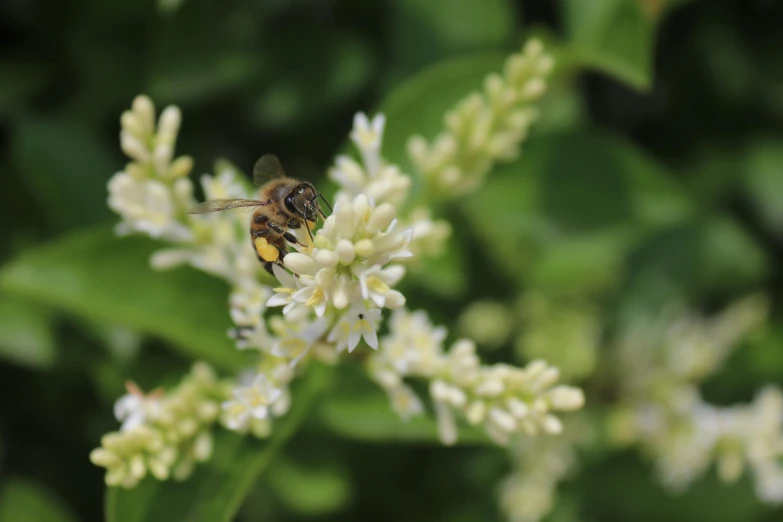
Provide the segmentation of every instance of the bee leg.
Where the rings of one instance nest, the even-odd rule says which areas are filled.
[[[270,235],[270,230],[252,231],[251,237],[255,252],[259,261],[264,267],[266,271],[273,275],[272,265],[276,264],[282,268],[285,268],[282,261],[288,251],[273,243],[269,243],[266,237]]]
[[[292,244],[298,245],[306,249],[310,248],[301,242],[292,234],[288,232],[280,226],[274,223],[268,223],[268,227],[275,232],[279,234],[287,241]]]

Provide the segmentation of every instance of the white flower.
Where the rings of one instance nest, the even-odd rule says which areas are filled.
[[[424,408],[422,401],[414,391],[408,385],[402,384],[389,389],[389,393],[394,411],[404,420],[406,421],[415,416],[423,414]]]
[[[391,292],[393,300],[401,301],[404,305],[404,297],[398,292],[390,288],[395,285],[401,280],[405,272],[405,268],[399,265],[394,265],[384,268],[378,265],[374,265],[367,269],[359,268],[357,274],[360,284],[363,299],[370,299],[379,307],[385,307],[387,299]]]
[[[314,321],[310,322],[296,331],[289,327],[286,333],[273,347],[271,351],[272,355],[289,359],[292,367],[303,357],[307,354],[315,343],[321,339],[327,330],[330,322],[325,318],[320,317]]]
[[[230,169],[225,169],[215,176],[205,175],[201,176],[201,182],[204,192],[206,200],[217,199],[249,198],[251,195],[243,183],[241,183],[236,172]]]
[[[326,268],[319,270],[314,277],[305,275],[300,276],[299,280],[301,288],[292,294],[292,300],[298,303],[301,303],[308,307],[312,307],[318,317],[324,316],[330,297],[329,293],[336,274],[333,269]]]
[[[231,318],[237,326],[254,326],[262,324],[262,313],[265,308],[265,303],[269,298],[269,288],[254,281],[246,284],[232,293],[229,298]]]
[[[376,350],[378,349],[378,340],[376,330],[379,322],[380,322],[381,310],[377,308],[369,309],[362,305],[357,305],[342,315],[335,325],[327,338],[328,342],[334,342],[338,351],[348,349],[349,353],[354,350],[362,338],[371,347]]]
[[[266,419],[269,414],[269,408],[278,400],[283,396],[283,391],[272,383],[264,374],[258,374],[251,385],[246,387],[238,388],[234,391],[235,400],[240,402],[245,405],[248,411],[249,415],[257,419]]]
[[[266,301],[266,306],[271,307],[284,306],[283,313],[286,314],[298,304],[293,298],[293,294],[299,289],[299,284],[297,278],[293,277],[290,273],[283,269],[278,264],[273,264],[272,269],[281,286],[273,289],[275,293]]]
[[[390,323],[389,334],[381,340],[382,354],[399,373],[403,374],[432,375],[441,363],[443,351],[443,342],[447,335],[446,327],[440,326],[436,327],[432,325],[425,311],[411,312],[407,310],[398,310],[392,315]]]
[[[228,429],[236,431],[243,431],[248,428],[251,418],[249,406],[244,402],[236,398],[223,402],[221,406],[224,412],[223,421]]]
[[[128,393],[122,396],[115,402],[114,409],[114,414],[118,421],[122,422],[121,430],[124,431],[133,429],[142,425],[153,415],[160,411],[160,398],[161,394],[156,392],[146,395],[133,382],[127,382],[126,386]]]
[[[138,180],[133,178],[125,172],[121,172],[114,175],[108,183],[109,196],[108,205],[123,217],[123,221],[118,227],[119,233],[128,233],[133,231],[146,233],[153,237],[166,239],[176,242],[190,241],[192,235],[191,231],[175,219],[176,210],[170,193],[165,184],[155,180]]]
[[[377,115],[370,121],[365,114],[360,112],[355,115],[354,122],[354,127],[350,135],[352,140],[359,150],[362,156],[365,165],[371,177],[375,175],[380,165],[380,148],[382,140],[385,123],[385,117],[382,113]]]

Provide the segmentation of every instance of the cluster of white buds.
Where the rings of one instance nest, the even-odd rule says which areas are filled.
[[[688,315],[663,314],[658,320],[631,320],[620,337],[617,358],[618,377],[625,400],[615,411],[612,424],[612,434],[616,441],[625,444],[637,444],[656,458],[656,465],[664,483],[675,490],[683,490],[715,463],[720,478],[727,482],[735,481],[746,468],[754,476],[757,494],[762,501],[783,503],[783,467],[779,464],[783,453],[783,396],[778,388],[763,388],[752,404],[724,407],[711,405],[702,399],[698,387],[701,381],[720,369],[738,341],[766,317],[766,301],[756,295],[739,301],[712,319]]]
[[[575,470],[577,459],[575,440],[565,434],[556,437],[536,438],[518,438],[509,448],[513,467],[513,471],[501,482],[499,490],[499,504],[510,522],[539,522],[553,509],[559,482]],[[567,433],[582,433],[576,428],[568,425]]]
[[[298,277],[292,277],[281,270],[275,270],[282,286],[277,288],[267,304],[271,306],[284,306],[284,315],[300,316],[300,308],[311,308],[318,317],[325,317],[328,310],[339,315],[328,339],[337,344],[339,350],[354,350],[361,336],[372,347],[377,349],[376,329],[379,323],[381,308],[397,309],[405,305],[405,296],[392,288],[404,275],[404,268],[398,265],[387,265],[391,260],[411,256],[406,248],[411,238],[412,230],[399,230],[395,218],[395,208],[388,202],[375,207],[366,196],[360,194],[352,200],[342,196],[335,204],[334,211],[326,220],[315,236],[312,247],[302,252],[285,255],[284,265]]]
[[[123,171],[112,177],[109,183],[109,206],[124,218],[117,228],[119,233],[142,232],[154,237],[176,242],[192,240],[192,232],[177,218],[184,212],[191,201],[192,186],[187,177],[193,166],[192,158],[184,156],[172,161],[174,144],[181,121],[180,111],[175,107],[169,107],[161,113],[156,130],[154,106],[147,96],[138,96],[133,103],[132,109],[123,113],[121,120],[122,128],[120,136],[122,149],[132,160]]]
[[[118,400],[115,406],[115,415],[123,423],[120,431],[106,434],[101,441],[101,447],[92,451],[90,458],[93,463],[107,469],[106,483],[112,486],[133,487],[149,473],[159,480],[166,480],[171,476],[181,481],[189,476],[196,462],[208,461],[212,453],[212,439],[211,428],[220,415],[220,404],[227,395],[232,383],[219,381],[210,367],[203,363],[196,363],[191,372],[175,389],[167,393],[155,392],[144,396],[135,385],[129,384],[129,393]]]
[[[518,308],[520,330],[515,339],[516,352],[527,359],[544,358],[559,368],[564,379],[572,381],[591,375],[596,367],[603,325],[597,308],[582,300],[574,298],[552,297],[530,290],[519,299]]]
[[[413,163],[431,187],[433,195],[454,196],[468,193],[479,186],[496,161],[512,160],[518,154],[520,143],[526,138],[529,128],[538,116],[533,104],[546,92],[546,78],[553,68],[553,59],[544,52],[543,46],[539,40],[530,40],[521,52],[508,58],[503,75],[492,74],[485,79],[483,93],[474,93],[445,115],[444,121],[446,129],[429,144],[422,136],[414,136],[408,143],[408,152]]]
[[[375,205],[389,204],[398,209],[408,208],[410,194],[411,178],[397,166],[384,161],[381,155],[381,147],[385,122],[384,115],[378,114],[370,121],[364,113],[358,113],[355,118],[351,138],[361,157],[361,164],[348,156],[337,156],[335,164],[329,171],[329,177],[339,185],[340,189],[336,197],[353,199],[361,195],[365,196]],[[433,220],[428,207],[422,206],[413,208],[404,216],[399,216],[401,222],[400,229],[413,229],[413,240],[408,247],[411,252],[416,254],[423,252],[437,255],[452,232],[448,222],[441,220]]]
[[[193,160],[185,155],[172,161],[174,147],[181,120],[180,109],[171,105],[161,112],[156,129],[154,105],[148,97],[141,95],[134,99],[132,109],[123,113],[121,120],[121,148],[132,160],[123,171],[116,173],[108,182],[109,206],[123,218],[116,230],[121,234],[138,232],[177,244],[174,248],[163,249],[154,254],[151,261],[155,268],[164,269],[185,263],[225,279],[235,285],[252,284],[258,272],[258,264],[247,238],[248,216],[242,213],[217,213],[209,215],[187,215],[187,210],[195,204],[193,182],[188,178],[193,166]],[[227,166],[215,176],[203,175],[201,185],[208,199],[251,197],[251,192],[235,170]]]
[[[650,417],[656,410],[649,411],[646,424],[644,428],[645,446],[657,455],[657,468],[663,482],[674,490],[682,491],[705,472],[714,462],[720,479],[727,483],[732,483],[739,479],[746,469],[753,478],[758,498],[764,502],[783,503],[783,394],[779,388],[768,386],[759,392],[751,404],[719,407],[704,403],[699,397],[695,397],[690,407],[675,419],[665,419],[663,411],[657,410],[658,417]],[[676,421],[680,429],[672,429],[671,423]]]
[[[406,417],[415,413],[404,409],[394,401],[411,394],[402,380],[406,377],[424,378],[430,381],[429,391],[435,407],[441,440],[446,444],[455,444],[458,435],[453,412],[459,412],[469,424],[482,426],[493,441],[501,445],[506,445],[513,434],[521,433],[533,436],[539,434],[559,434],[562,430],[562,423],[552,412],[577,410],[585,404],[581,389],[557,384],[559,371],[540,360],[533,361],[522,369],[506,364],[482,365],[476,354],[474,342],[465,339],[457,341],[448,352],[444,352],[442,344],[446,334],[444,327],[433,327],[423,312],[410,313],[403,310],[396,312],[390,324],[390,335],[381,340],[381,351],[369,361],[371,374],[391,395],[396,410]],[[403,402],[417,410],[418,401],[408,398]]]

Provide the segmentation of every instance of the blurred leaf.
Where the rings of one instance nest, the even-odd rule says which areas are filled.
[[[15,128],[11,139],[10,152],[21,181],[46,210],[45,214],[51,227],[56,230],[62,230],[76,226],[95,223],[108,217],[110,213],[106,203],[107,194],[106,183],[116,169],[115,164],[105,144],[89,129],[62,120],[26,120]]]
[[[56,357],[56,346],[52,329],[52,318],[48,310],[19,300],[13,299],[6,295],[0,295],[0,357],[5,358],[19,364],[32,367],[50,367]]]
[[[263,129],[278,131],[313,125],[350,101],[369,82],[373,69],[373,60],[366,43],[361,39],[348,34],[338,35],[317,32],[303,35],[298,31],[295,36],[290,34],[275,43],[282,50],[274,58],[274,76],[268,78],[260,96],[255,97],[249,110],[249,116],[256,125]],[[314,48],[318,49],[317,60],[313,53]]]
[[[769,268],[765,252],[739,224],[727,217],[716,216],[700,222],[685,224],[665,230],[645,243],[635,257],[637,277],[660,276],[693,294],[702,296],[723,292],[732,292],[744,289],[757,283],[765,276]]]
[[[554,290],[596,288],[612,279],[632,247],[650,232],[688,219],[694,210],[684,191],[654,163],[629,144],[609,134],[588,128],[531,137],[522,155],[514,162],[496,167],[482,189],[465,200],[463,205],[478,238],[484,242],[488,254],[512,276]],[[500,226],[483,226],[487,223]]]
[[[269,55],[265,50],[252,48],[254,36],[260,29],[265,19],[249,5],[228,9],[221,2],[180,2],[175,11],[161,17],[145,46],[151,51],[148,59],[147,92],[157,102],[163,104],[174,103],[181,106],[202,104],[249,88],[252,84],[269,65]],[[160,3],[173,4],[169,1]]]
[[[38,93],[42,88],[47,80],[48,72],[44,64],[35,63],[30,60],[7,60],[0,61],[0,118],[13,117],[19,116],[24,109],[28,98]]]
[[[529,282],[534,288],[548,292],[586,292],[603,289],[617,280],[621,275],[625,257],[634,241],[634,236],[628,228],[617,228],[599,232],[565,237],[554,239],[545,246],[541,255],[532,266],[529,276]]]
[[[401,0],[390,4],[390,27],[392,80],[405,76],[419,67],[454,55],[461,52],[503,48],[512,36],[515,16],[513,3],[508,0],[489,0],[481,2],[470,0],[434,0],[423,2],[412,0]]]
[[[0,489],[0,522],[75,522],[77,519],[68,507],[51,492],[41,485],[21,478],[7,478]]]
[[[279,458],[275,464],[275,471],[269,475],[266,479],[276,494],[289,510],[304,515],[325,515],[342,509],[350,502],[352,494],[350,479],[345,470],[333,464],[328,466],[320,465],[314,467],[310,465],[306,466],[285,458]]]
[[[272,461],[305,420],[313,403],[329,382],[329,370],[321,367],[312,367],[303,381],[294,387],[291,411],[284,417],[274,423],[273,434],[267,441],[261,441],[222,430],[215,433],[215,451],[210,461],[198,467],[190,478],[182,483],[171,481],[160,482],[148,477],[134,489],[108,488],[106,502],[106,522],[135,522],[158,521],[197,522],[230,522],[239,509],[244,498],[258,476],[268,468]]]
[[[463,247],[457,237],[453,233],[446,241],[444,253],[436,256],[422,255],[421,261],[410,269],[411,282],[402,284],[420,285],[441,296],[452,298],[463,296],[467,290],[468,284],[465,276],[466,270],[465,255]]]
[[[711,469],[706,476],[691,486],[686,494],[675,495],[667,491],[655,479],[651,480],[649,468],[627,454],[611,456],[600,468],[587,470],[582,474],[585,490],[582,496],[583,508],[594,515],[595,520],[625,520],[637,522],[657,522],[665,520],[676,520],[680,522],[746,522],[759,519],[766,509],[755,497],[750,481],[746,477],[732,485],[721,484]],[[622,492],[622,502],[614,495],[605,495],[606,491]]]
[[[757,206],[757,211],[768,227],[773,231],[783,235],[783,141],[760,141],[755,144],[744,155],[744,161],[741,177],[745,183],[745,190]]]
[[[441,444],[438,434],[436,422],[430,414],[413,418],[407,421],[403,420],[393,411],[388,397],[379,391],[371,394],[366,393],[351,395],[332,396],[325,399],[317,414],[331,432],[343,437],[370,443],[385,444],[400,442],[414,442],[436,444]],[[476,428],[460,426],[458,444],[471,444],[488,445],[492,443],[485,434]]]
[[[189,268],[181,268],[166,272],[156,272],[150,268],[148,258],[158,246],[149,239],[137,236],[117,238],[106,227],[83,231],[27,251],[0,271],[0,288],[53,307],[58,307],[93,320],[110,322],[140,330],[171,342],[189,357],[203,359],[223,369],[235,369],[243,363],[245,357],[233,347],[226,334],[230,324],[227,307],[228,290],[222,282]]]
[[[179,59],[169,58],[152,70],[150,84],[148,88],[151,97],[164,103],[170,102],[184,105],[204,102],[237,89],[251,80],[263,64],[263,60],[253,53],[241,51],[228,51],[222,52],[210,51],[206,55],[199,53],[192,54],[199,59],[189,58]]]
[[[645,11],[642,0],[561,0],[570,45],[581,63],[604,71],[640,90],[648,90],[652,82],[652,68],[654,45],[655,17]]]

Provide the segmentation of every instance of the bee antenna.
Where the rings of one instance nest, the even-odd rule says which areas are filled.
[[[333,210],[331,206],[324,196],[320,193],[316,195],[316,197],[320,196],[323,201],[329,209],[331,214],[333,211]]]

